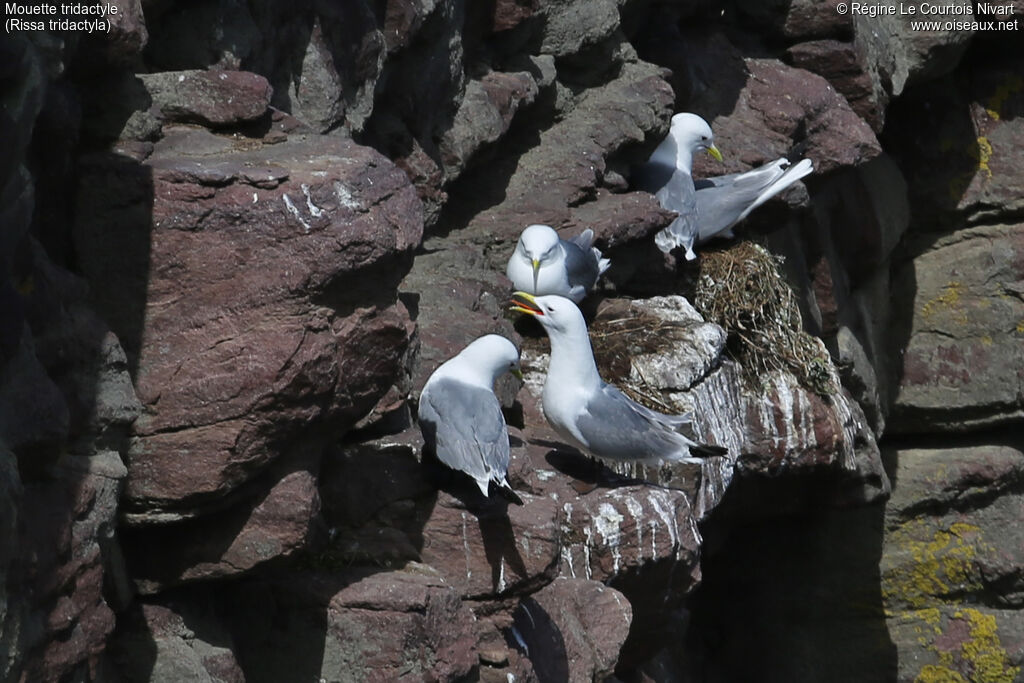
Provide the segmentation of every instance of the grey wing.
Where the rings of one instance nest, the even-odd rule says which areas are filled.
[[[758,188],[758,193],[783,175],[789,163],[787,159],[781,158],[749,171],[708,177],[694,180],[695,188],[701,190],[714,186],[723,187],[746,188]]]
[[[679,459],[687,455],[685,450],[686,440],[683,436],[674,432],[671,426],[653,417],[668,417],[647,409],[632,401],[613,386],[606,384],[588,403],[584,412],[577,420],[577,426],[589,449],[595,456],[609,460],[637,460],[650,462]]]
[[[503,480],[507,472],[510,452],[507,428],[497,399],[492,391],[449,379],[442,379],[428,384],[420,398],[419,415],[425,439],[435,447],[438,458],[448,466],[466,473],[479,481],[491,478],[491,472],[497,481]]]
[[[781,180],[787,173],[788,160],[781,158],[775,161],[748,172],[713,177],[695,181],[697,209],[699,217],[697,244],[702,243],[727,230],[747,216],[752,210],[802,176],[798,176],[781,185]],[[779,187],[773,187],[779,181]]]
[[[566,241],[577,246],[583,251],[587,251],[593,246],[594,234],[593,230],[588,228],[577,235],[571,237]]]
[[[574,240],[562,242],[566,259],[565,264],[569,286],[574,289],[581,287],[584,295],[595,285],[600,273],[599,260],[600,253],[590,247],[592,240],[593,231],[587,230],[584,235],[589,231],[590,237],[587,241],[587,246],[583,247]]]
[[[699,217],[698,226],[697,244],[701,244],[722,233],[726,232],[739,221],[744,212],[756,198],[756,193],[750,199],[746,199],[738,193],[732,191],[731,186],[712,186],[696,192],[697,213]]]

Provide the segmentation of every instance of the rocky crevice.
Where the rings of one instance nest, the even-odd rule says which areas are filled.
[[[2,680],[539,680],[1020,680],[1022,577],[1020,526],[1022,381],[1021,88],[1013,35],[912,32],[902,19],[839,16],[831,3],[669,3],[542,0],[356,2],[339,5],[209,2],[177,6],[122,0],[115,35],[109,42],[43,35],[6,37],[0,99],[11,151],[0,164],[0,671]],[[802,187],[760,209],[739,231],[778,255],[806,327],[822,350],[821,387],[781,370],[750,377],[729,355],[729,334],[689,306],[701,270],[663,257],[649,242],[673,217],[627,184],[630,165],[645,158],[681,108],[711,119],[727,163],[697,162],[697,176],[741,171],[781,156],[813,158],[817,171]],[[568,236],[589,227],[614,265],[590,309],[602,373],[665,410],[695,409],[697,432],[731,452],[701,467],[602,469],[565,447],[543,420],[539,400],[546,346],[538,330],[507,317],[504,263],[521,228],[546,221]],[[501,332],[524,346],[526,386],[500,382],[513,442],[509,480],[527,504],[485,503],[471,484],[424,456],[412,415],[417,392],[436,365],[485,332]],[[739,250],[708,244],[704,252],[739,259]],[[645,324],[625,333],[617,322],[635,314]]]

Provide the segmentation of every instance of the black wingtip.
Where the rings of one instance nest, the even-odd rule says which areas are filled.
[[[728,454],[728,449],[723,447],[707,444],[697,444],[689,448],[691,455],[701,457],[720,457]]]
[[[524,501],[510,488],[500,485],[495,487],[505,500],[520,506],[524,506]]]

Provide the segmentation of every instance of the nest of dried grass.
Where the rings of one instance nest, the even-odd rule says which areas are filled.
[[[780,370],[792,373],[803,387],[821,395],[828,395],[835,392],[829,358],[819,341],[803,330],[801,316],[794,294],[780,271],[781,257],[774,256],[761,246],[750,242],[742,242],[724,250],[702,252],[700,259],[700,275],[695,286],[694,305],[706,319],[723,327],[728,335],[726,351],[742,368],[745,379],[755,387],[760,387],[767,372]]]
[[[637,355],[656,354],[670,347],[678,334],[685,334],[679,323],[662,319],[632,306],[628,300],[619,300],[603,308],[590,322],[588,330],[596,364],[603,379],[617,387],[634,400],[653,410],[668,413],[679,412],[655,390],[634,381],[632,377],[632,359]],[[549,344],[539,324],[532,321],[516,326],[523,335],[522,347],[538,354],[549,352]]]
[[[631,306],[626,301],[604,310],[591,324],[589,330],[596,363],[604,379],[615,385],[632,399],[649,408],[660,412],[673,413],[678,411],[663,400],[662,396],[649,387],[637,385],[632,379],[632,358],[639,355],[654,354],[668,348],[681,330],[680,323],[663,319]]]

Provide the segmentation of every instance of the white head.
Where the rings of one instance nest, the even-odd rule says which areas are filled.
[[[672,164],[687,171],[691,171],[693,155],[701,151],[705,151],[721,162],[722,157],[713,140],[713,133],[708,123],[698,115],[684,112],[675,114],[671,120],[669,134],[656,151],[654,156],[659,157],[659,162]]]
[[[457,356],[460,362],[483,373],[489,374],[491,384],[506,372],[511,372],[517,376],[521,377],[519,352],[513,343],[505,337],[495,334],[488,334],[478,338],[465,347]]]
[[[521,234],[516,249],[519,256],[531,262],[533,270],[533,277],[534,291],[537,290],[538,273],[541,266],[551,264],[558,261],[562,253],[559,248],[560,240],[555,230],[549,226],[541,224],[535,224],[527,227]]]
[[[514,292],[512,301],[514,310],[534,316],[552,337],[556,336],[589,338],[585,320],[577,305],[570,299],[556,295],[534,296],[524,292]]]

